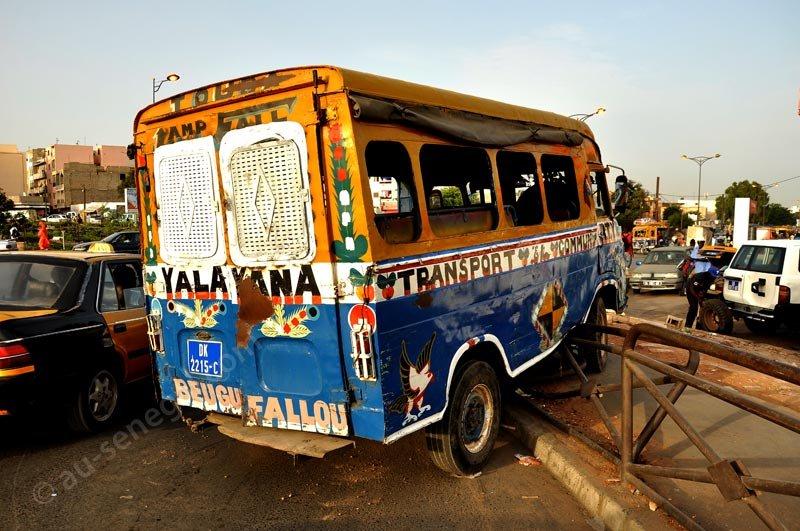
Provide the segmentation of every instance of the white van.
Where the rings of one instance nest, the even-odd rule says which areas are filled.
[[[744,242],[733,259],[729,268],[724,271],[724,279],[723,298],[735,317],[744,319],[745,323],[752,332],[760,332],[773,329],[800,315],[800,240],[752,240]]]

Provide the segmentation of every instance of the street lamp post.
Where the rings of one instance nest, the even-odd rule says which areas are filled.
[[[155,95],[160,89],[162,85],[166,82],[174,82],[180,79],[179,75],[175,73],[171,73],[164,79],[157,82],[156,78],[152,78],[152,102],[155,103]]]
[[[682,158],[684,159],[694,161],[698,166],[698,181],[697,204],[697,218],[696,222],[699,223],[700,219],[700,204],[701,192],[702,170],[702,165],[709,160],[722,156],[717,152],[714,156],[701,156],[689,157],[683,153]]]
[[[604,107],[599,107],[592,113],[581,113],[570,115],[569,118],[575,118],[579,120],[584,122],[593,116],[602,114],[607,111]]]

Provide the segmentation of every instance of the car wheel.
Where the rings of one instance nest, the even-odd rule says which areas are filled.
[[[733,316],[727,305],[721,299],[711,299],[703,302],[700,309],[700,323],[705,330],[710,332],[728,334],[732,331],[733,325]]]
[[[766,321],[766,322],[750,318],[744,318],[744,322],[748,329],[753,333],[757,334],[774,333],[778,327],[778,323],[774,320]]]
[[[489,364],[482,361],[470,361],[462,368],[449,404],[442,420],[426,428],[426,444],[432,460],[437,467],[455,476],[469,476],[478,472],[487,461],[495,443],[499,430],[501,411],[501,395],[497,376]]]
[[[88,372],[88,376],[82,378],[79,388],[73,399],[68,416],[68,422],[71,429],[80,432],[88,432],[99,431],[111,423],[118,412],[120,401],[120,385],[119,380],[112,370],[104,367],[98,367]]]

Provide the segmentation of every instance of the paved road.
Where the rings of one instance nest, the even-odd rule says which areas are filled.
[[[326,526],[357,528],[463,528],[590,529],[589,518],[564,489],[540,467],[528,468],[518,464],[513,454],[524,451],[514,440],[504,433],[484,474],[474,479],[458,479],[443,475],[429,462],[421,435],[411,436],[390,446],[360,441],[358,447],[321,460],[303,459],[295,463],[288,454],[232,441],[212,427],[197,435],[156,408],[149,418],[144,415],[150,401],[141,398],[129,407],[130,413],[115,430],[89,437],[74,437],[55,426],[45,427],[46,417],[23,422],[0,419],[0,466],[3,480],[0,484],[0,521],[3,528],[157,528],[241,527],[310,528]],[[150,419],[150,425],[134,424],[135,439],[127,429],[135,419]]]
[[[671,293],[655,292],[644,292],[637,294],[630,292],[629,297],[629,303],[625,314],[637,317],[653,320],[661,323],[665,322],[666,316],[671,315],[681,318],[685,317],[688,307],[688,303],[685,297]],[[800,351],[800,330],[791,330],[783,327],[773,334],[754,334],[748,330],[742,320],[734,321],[734,327],[731,335],[752,341],[756,343],[764,343],[792,350]]]

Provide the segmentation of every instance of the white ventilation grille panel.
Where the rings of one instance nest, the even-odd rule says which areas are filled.
[[[166,256],[183,260],[212,258],[218,251],[218,208],[215,201],[216,193],[211,155],[206,152],[195,152],[162,158],[158,166],[157,183],[159,214],[159,229],[160,243]]]
[[[304,179],[298,147],[293,140],[275,140],[238,149],[231,156],[230,168],[237,241],[240,252],[245,257],[268,261],[283,261],[303,259],[309,255],[309,231],[307,215],[308,191],[304,186]]]

